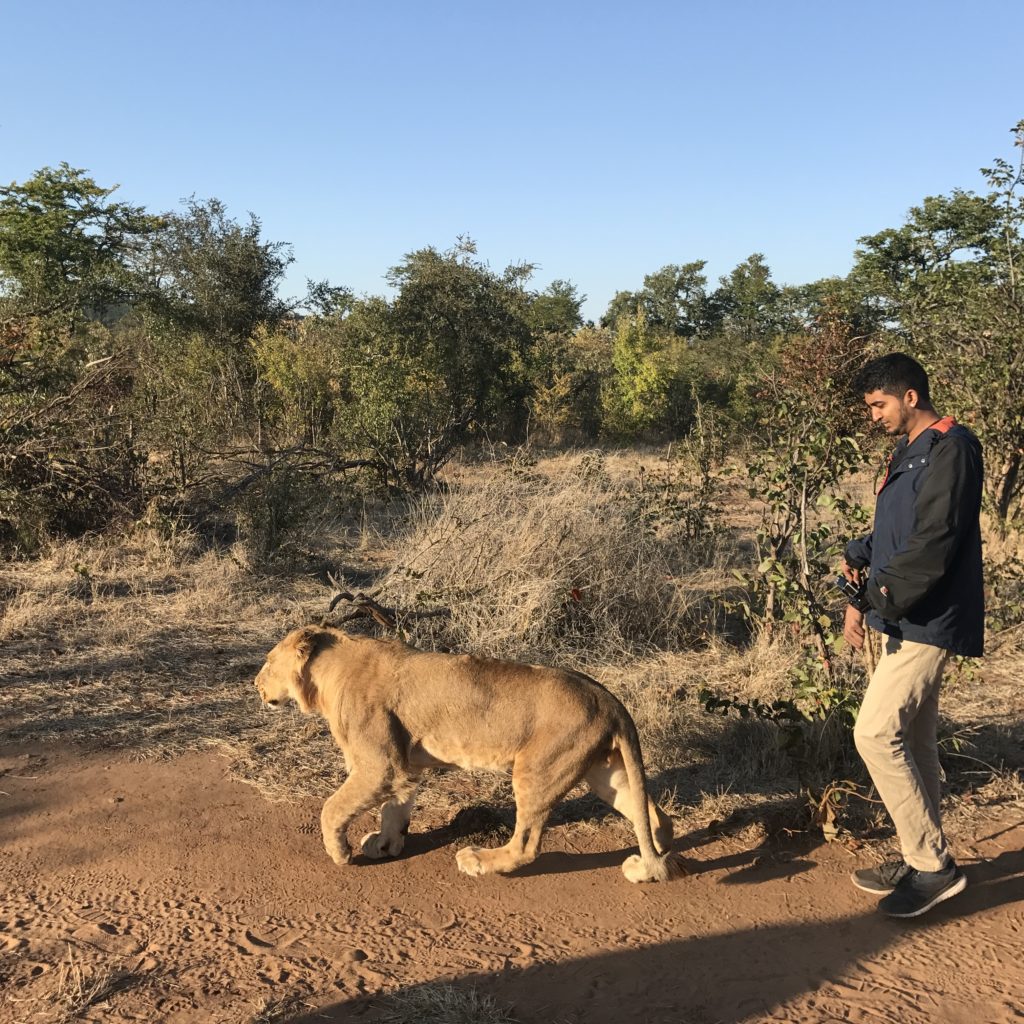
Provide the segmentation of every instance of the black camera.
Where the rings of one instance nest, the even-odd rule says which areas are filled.
[[[866,597],[866,582],[855,583],[841,575],[835,578],[835,585],[851,606],[863,613],[870,610],[870,605]]]

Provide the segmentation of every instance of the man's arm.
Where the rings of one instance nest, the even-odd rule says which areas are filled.
[[[877,569],[868,581],[867,598],[872,607],[889,621],[897,621],[908,613],[943,577],[951,565],[963,538],[975,523],[979,508],[982,471],[980,454],[974,446],[953,437],[936,443],[931,453],[928,474],[919,491],[916,504],[917,517],[913,532],[901,549],[892,556],[886,565]]]

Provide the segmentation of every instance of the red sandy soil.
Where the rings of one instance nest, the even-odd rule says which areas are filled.
[[[449,827],[414,832],[401,859],[335,868],[320,845],[317,801],[270,804],[254,788],[231,780],[215,754],[194,754],[170,761],[130,762],[107,754],[9,746],[0,750],[0,1021],[54,1021],[67,1011],[55,994],[69,985],[69,965],[125,973],[112,993],[67,1019],[108,1022],[141,1021],[382,1020],[395,1011],[395,990],[445,979],[490,996],[520,1022],[722,1024],[756,1021],[974,1024],[1024,1019],[1024,823],[981,811],[954,838],[971,887],[916,923],[889,921],[874,912],[874,898],[850,886],[848,872],[882,852],[830,846],[784,849],[681,827],[680,845],[694,870],[692,876],[663,885],[631,886],[618,870],[625,853],[609,828],[567,824],[549,832],[541,859],[516,877],[474,879],[457,873],[453,854],[462,841]],[[270,1014],[288,1000],[291,1015]]]

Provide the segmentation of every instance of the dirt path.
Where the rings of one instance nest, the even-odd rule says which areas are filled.
[[[229,780],[219,757],[194,754],[174,761],[134,763],[47,747],[0,749],[0,1021],[165,1021],[380,1020],[395,1010],[394,991],[443,979],[489,994],[521,1022],[721,1024],[770,1020],[973,1024],[1024,1019],[1024,824],[981,816],[956,838],[972,884],[966,894],[914,925],[887,921],[846,880],[856,858],[836,845],[800,852],[752,850],[742,841],[693,833],[680,841],[695,869],[692,877],[663,886],[630,886],[618,871],[624,852],[609,830],[577,825],[553,829],[539,863],[517,878],[473,880],[456,873],[451,829],[414,833],[401,860],[336,869],[320,848],[317,803],[268,804],[254,788]]]

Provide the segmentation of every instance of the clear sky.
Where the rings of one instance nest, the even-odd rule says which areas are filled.
[[[639,288],[643,275],[664,265],[706,258],[712,283],[755,250],[763,253],[778,283],[799,283],[849,271],[857,237],[901,223],[908,208],[927,195],[984,186],[977,168],[1014,153],[1009,129],[1024,116],[1024,3],[905,0],[829,2],[529,0],[517,4],[432,0],[247,2],[0,0],[4,58],[0,66],[0,182],[22,181],[42,166],[68,162],[153,212],[174,208],[184,196],[219,197],[237,219],[259,215],[267,239],[292,243],[296,259],[284,290],[300,296],[308,276],[369,293],[386,293],[383,274],[408,251],[470,235],[493,268],[524,260],[537,264],[536,288],[563,277],[589,296],[584,313],[596,319],[616,290]]]

